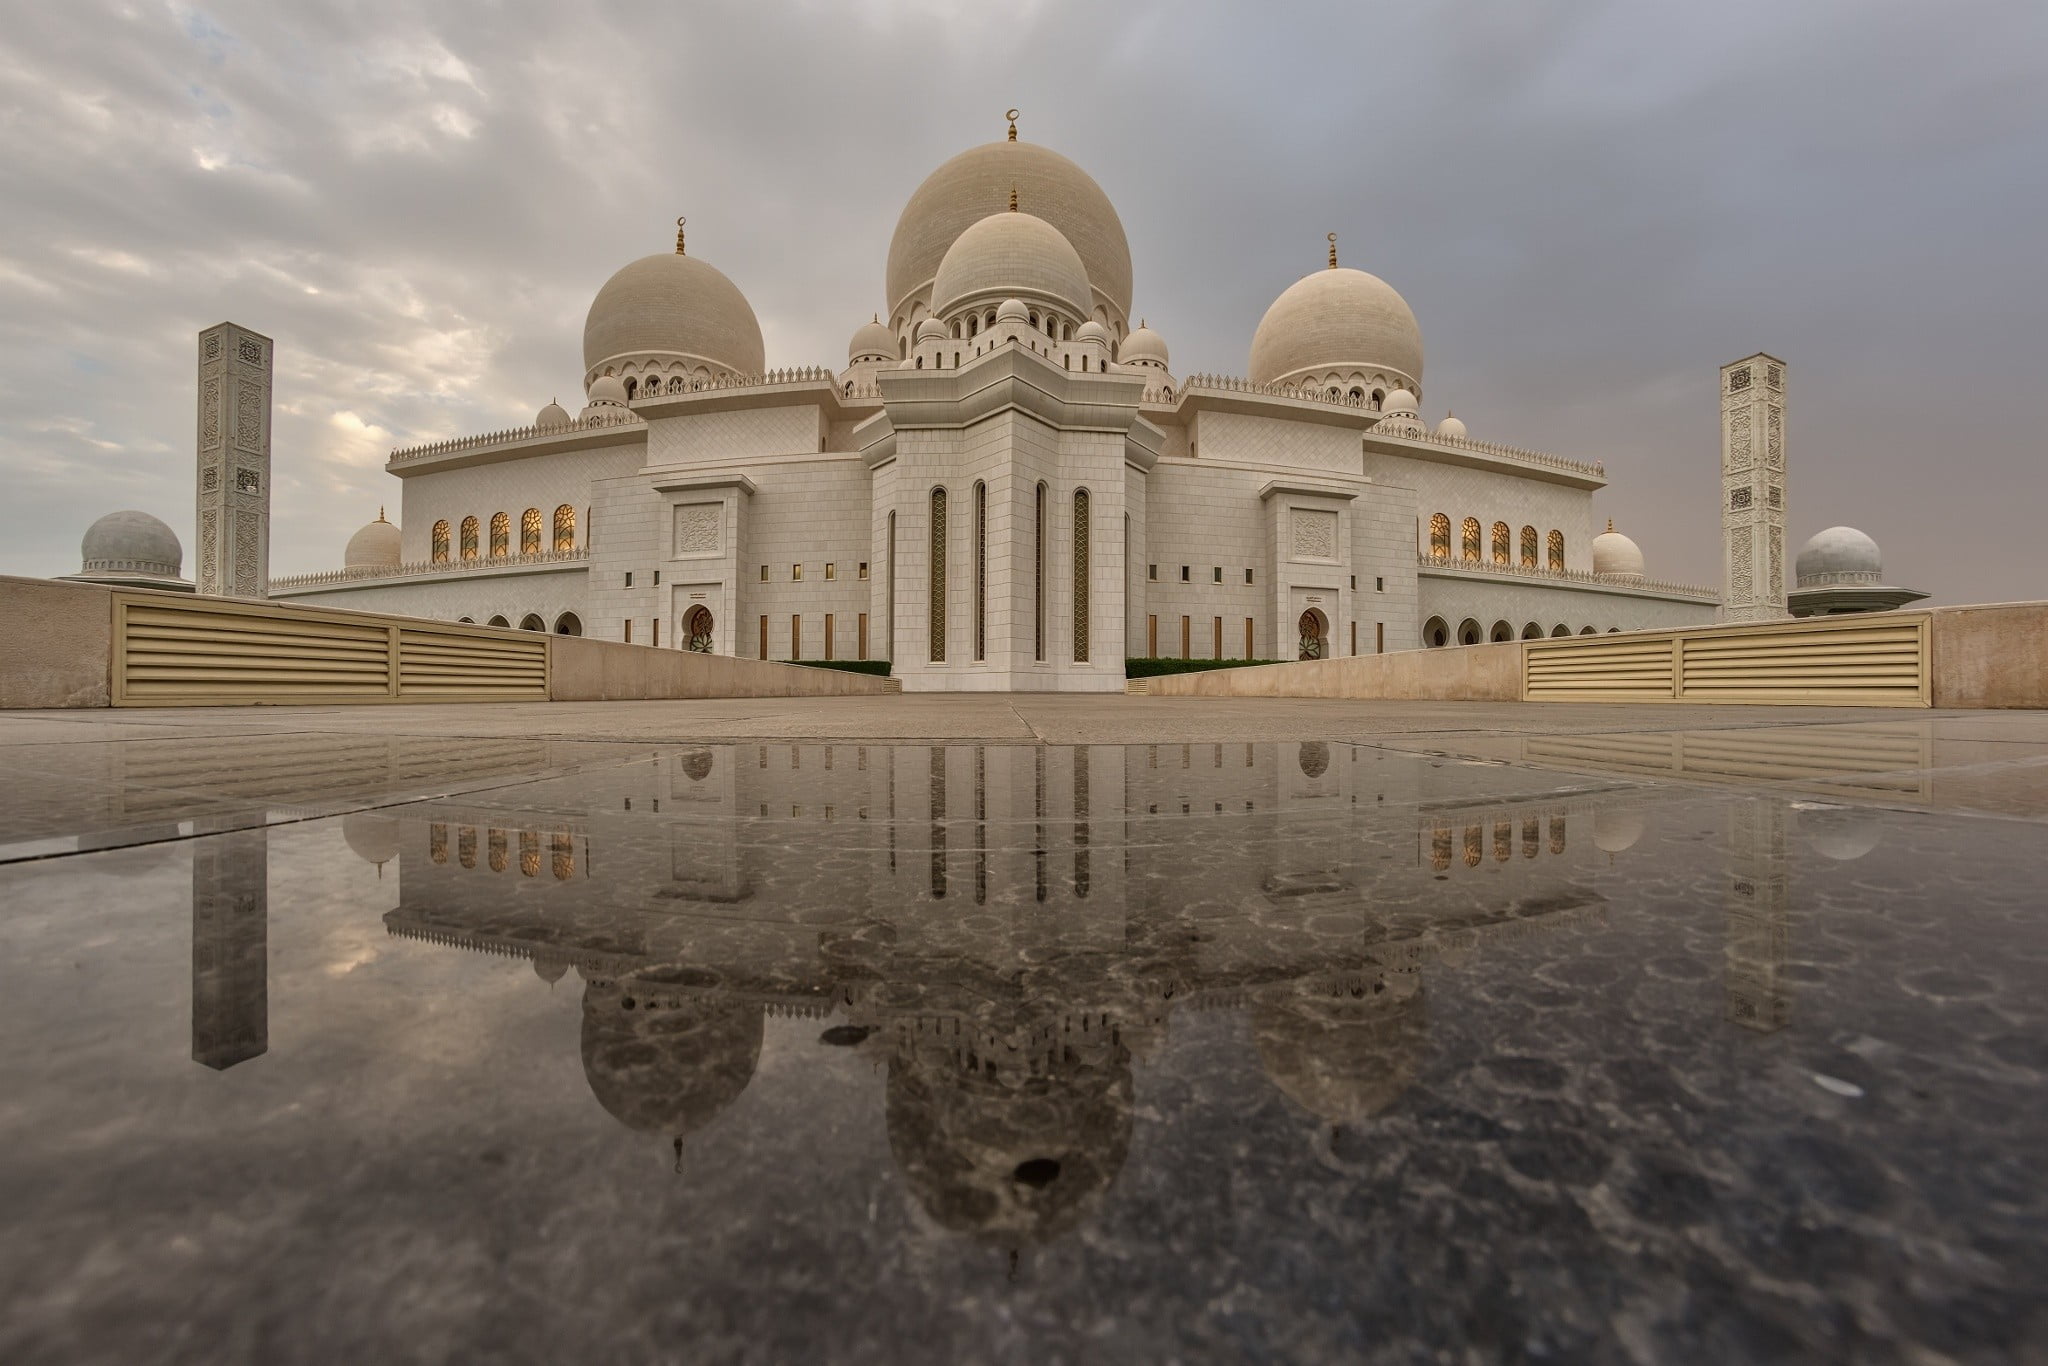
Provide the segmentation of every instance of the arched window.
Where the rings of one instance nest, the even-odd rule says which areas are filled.
[[[973,490],[974,585],[974,640],[973,657],[977,662],[986,659],[987,570],[987,488],[984,482],[976,481]]]
[[[565,612],[558,617],[555,623],[554,634],[565,636],[579,636],[583,634],[580,619],[574,612]]]
[[[1562,572],[1565,568],[1565,540],[1561,531],[1553,529],[1548,533],[1547,542],[1548,569],[1552,572]]]
[[[504,628],[509,628],[510,622],[504,615],[500,614],[492,616],[487,624],[493,627]]]
[[[1520,564],[1522,568],[1531,569],[1538,567],[1538,535],[1534,526],[1524,525],[1520,531]]]
[[[1041,662],[1046,659],[1045,644],[1046,611],[1045,607],[1046,565],[1048,546],[1049,489],[1046,483],[1041,481],[1036,485],[1035,498],[1034,543],[1034,659]]]
[[[494,514],[490,522],[489,537],[489,555],[494,559],[505,558],[509,552],[510,519],[508,514],[502,511]]]
[[[1521,633],[1521,638],[1526,640],[1543,639],[1544,633],[1539,623],[1533,622],[1527,622]]]
[[[522,831],[518,834],[520,875],[528,877],[537,876],[540,868],[540,848],[538,832]]]
[[[1450,642],[1450,629],[1448,624],[1442,617],[1432,617],[1423,628],[1423,645],[1428,648],[1442,648]]]
[[[1430,557],[1437,562],[1447,562],[1451,555],[1451,522],[1446,514],[1439,512],[1432,515],[1430,522]]]
[[[1073,570],[1074,597],[1073,616],[1074,638],[1073,658],[1075,662],[1088,662],[1090,658],[1090,602],[1091,494],[1084,488],[1075,490],[1073,502],[1074,516],[1074,547]]]
[[[947,612],[946,608],[947,490],[941,486],[933,489],[930,494],[929,591],[928,629],[930,662],[944,662],[946,657]]]
[[[551,836],[551,871],[556,880],[568,880],[573,876],[575,865],[572,837],[565,833],[557,833]]]
[[[1461,555],[1463,562],[1476,563],[1480,561],[1482,553],[1481,536],[1481,526],[1477,518],[1467,517],[1461,522]]]
[[[450,557],[450,523],[444,519],[434,522],[431,534],[431,562],[436,563],[446,563]]]
[[[1553,638],[1569,637],[1572,634],[1569,627],[1563,624],[1559,624],[1553,628],[1549,635]]]
[[[540,553],[542,546],[542,516],[538,508],[529,508],[522,513],[520,539],[520,555],[531,555]]]
[[[1463,645],[1475,645],[1482,642],[1485,638],[1483,629],[1475,619],[1467,618],[1460,625],[1458,632],[1458,644]]]
[[[697,604],[685,615],[683,634],[686,649],[692,652],[708,654],[713,652],[713,616],[706,607]]]
[[[471,516],[463,519],[460,526],[460,556],[463,561],[472,561],[478,558],[480,525],[477,517]]]
[[[1495,643],[1509,642],[1515,640],[1515,631],[1511,624],[1504,620],[1495,622],[1490,634],[1490,640]]]
[[[1364,393],[1361,388],[1355,387],[1349,391],[1348,397],[1351,402],[1355,404],[1362,404],[1364,399]]]
[[[519,629],[534,632],[545,632],[547,628],[544,619],[535,613],[529,613],[523,617],[519,625]]]
[[[1491,553],[1493,564],[1507,566],[1511,561],[1511,535],[1509,526],[1503,522],[1495,522],[1491,528]]]
[[[571,505],[561,505],[553,513],[553,549],[557,552],[574,551],[576,542],[576,513]]]
[[[1379,411],[1382,407],[1385,395],[1382,389],[1374,389],[1370,397],[1370,406],[1372,410]]]
[[[670,378],[667,383],[668,393],[675,394],[684,392],[686,387],[685,379],[680,374]]]

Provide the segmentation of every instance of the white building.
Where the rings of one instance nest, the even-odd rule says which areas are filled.
[[[530,427],[394,451],[386,468],[402,482],[401,532],[375,522],[352,541],[344,570],[273,580],[273,597],[776,659],[888,659],[907,690],[1120,690],[1127,656],[1287,658],[1711,622],[1714,592],[1651,582],[1627,537],[1594,535],[1592,495],[1606,483],[1601,466],[1470,439],[1458,419],[1422,423],[1423,341],[1408,304],[1380,278],[1330,261],[1276,299],[1252,337],[1248,377],[1175,376],[1163,337],[1132,317],[1132,261],[1118,214],[1097,184],[1068,158],[1015,137],[956,155],[916,189],[889,244],[886,312],[855,329],[844,368],[768,369],[757,320],[739,288],[683,247],[627,264],[600,289],[584,325],[585,405],[575,418],[551,401]]]

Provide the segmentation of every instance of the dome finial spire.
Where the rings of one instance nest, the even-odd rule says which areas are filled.
[[[1615,531],[1614,520],[1611,517],[1607,519],[1607,532],[1612,533]]]
[[[1009,204],[1009,211],[1016,212],[1019,210],[1019,197],[1017,187],[1014,182],[1010,189]]]
[[[679,215],[676,220],[677,227],[676,250],[677,255],[686,255],[684,226],[687,218]]]
[[[1020,111],[1013,107],[1006,111],[1006,118],[1008,122],[1007,140],[1012,143],[1017,141],[1017,121]]]
[[[1338,268],[1338,260],[1336,244],[1337,240],[1337,233],[1331,232],[1326,236],[1329,244],[1328,257],[1328,268],[1333,270]]]
[[[380,504],[379,516],[377,520],[380,522],[386,521],[385,506]]]

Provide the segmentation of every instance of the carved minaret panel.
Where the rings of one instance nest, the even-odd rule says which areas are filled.
[[[1785,363],[1762,352],[1721,368],[1724,562],[1724,621],[1770,620],[1787,616],[1785,582],[1785,454],[1784,449]]]
[[[270,503],[273,343],[269,338],[231,323],[222,323],[199,334],[199,384],[197,458],[197,592],[210,596],[267,597]]]

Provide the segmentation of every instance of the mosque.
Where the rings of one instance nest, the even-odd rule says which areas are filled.
[[[400,520],[380,516],[348,539],[340,570],[269,579],[271,598],[767,659],[887,660],[905,690],[1120,690],[1127,656],[1283,660],[1699,624],[1754,610],[1782,616],[1782,362],[1759,356],[1771,385],[1736,391],[1750,363],[1724,369],[1724,427],[1745,444],[1751,392],[1771,433],[1770,486],[1729,516],[1729,545],[1755,545],[1758,569],[1731,568],[1730,594],[1651,580],[1639,546],[1611,526],[1596,535],[1593,497],[1607,482],[1602,465],[1473,438],[1455,415],[1424,423],[1424,348],[1416,316],[1392,285],[1341,262],[1331,233],[1326,262],[1283,291],[1256,326],[1244,376],[1176,375],[1164,336],[1134,312],[1133,259],[1116,210],[1096,181],[1066,156],[1019,138],[1012,110],[1007,138],[960,152],[912,193],[889,244],[883,305],[854,329],[843,368],[769,368],[756,315],[734,281],[687,248],[680,218],[674,248],[625,264],[599,288],[584,325],[581,411],[548,401],[530,426],[394,450]],[[123,574],[177,587],[176,536],[145,513],[115,513],[88,533],[83,578]],[[1853,531],[1830,542],[1824,612],[1898,605],[1878,581],[1875,546]],[[267,339],[250,337],[243,358],[267,357]]]

